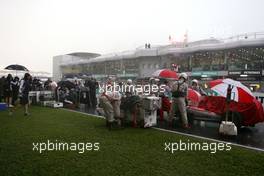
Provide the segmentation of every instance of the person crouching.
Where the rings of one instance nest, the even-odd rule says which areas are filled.
[[[113,87],[111,88],[110,89],[111,85],[108,85],[109,89],[107,87],[106,90],[101,95],[99,99],[100,104],[104,111],[106,120],[106,125],[109,129],[110,130],[114,128],[119,128],[121,127],[120,112],[120,101],[121,97],[119,94],[119,92],[115,92],[113,89]]]

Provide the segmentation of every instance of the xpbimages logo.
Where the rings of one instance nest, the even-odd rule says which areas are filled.
[[[61,142],[57,140],[53,141],[47,140],[46,142],[34,143],[34,142],[32,143],[33,147],[32,150],[37,152],[42,153],[45,151],[75,151],[79,153],[83,153],[86,151],[99,151],[100,149],[100,143],[98,142],[92,143],[88,142],[86,143],[78,142],[80,143],[73,142],[67,143],[69,142]]]
[[[165,142],[164,145],[164,150],[173,154],[178,151],[207,151],[213,154],[217,152],[218,151],[230,151],[232,148],[230,143],[216,142],[209,142],[211,143],[205,142],[201,142],[203,143],[197,142],[190,142],[189,140],[186,142],[185,142],[181,140],[178,142]]]
[[[122,93],[129,92],[133,92],[137,94],[150,95],[151,93],[164,92],[165,92],[165,87],[167,86],[163,84],[159,85],[155,84],[137,85],[120,85],[115,82],[111,83],[113,84],[107,84],[99,85],[99,93],[107,92],[105,93],[112,92],[118,92]]]

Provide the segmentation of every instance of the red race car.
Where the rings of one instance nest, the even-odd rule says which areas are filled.
[[[263,107],[261,103],[255,99],[253,99],[252,102],[243,103],[234,101],[231,101],[229,107],[229,120],[231,120],[235,123],[238,128],[242,126],[253,126],[256,124],[264,121],[264,112]],[[197,106],[192,106],[192,105],[188,107],[188,113],[195,118],[196,117],[204,117],[208,119],[209,120],[213,120],[217,119],[221,121],[222,120],[223,120],[227,110],[226,99],[225,97],[215,96],[205,96],[203,97],[202,97]]]

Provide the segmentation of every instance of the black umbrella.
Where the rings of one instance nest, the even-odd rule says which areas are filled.
[[[75,88],[75,84],[69,81],[61,81],[56,84],[60,87],[67,87],[69,89]]]
[[[23,71],[29,71],[27,68],[21,65],[13,64],[14,65],[10,65],[6,67],[5,68],[5,69],[10,70]]]

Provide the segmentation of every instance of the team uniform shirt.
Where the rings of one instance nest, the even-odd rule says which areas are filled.
[[[172,85],[172,95],[174,98],[183,97],[187,97],[188,89],[188,84],[186,82],[180,83],[179,81],[175,81]]]

